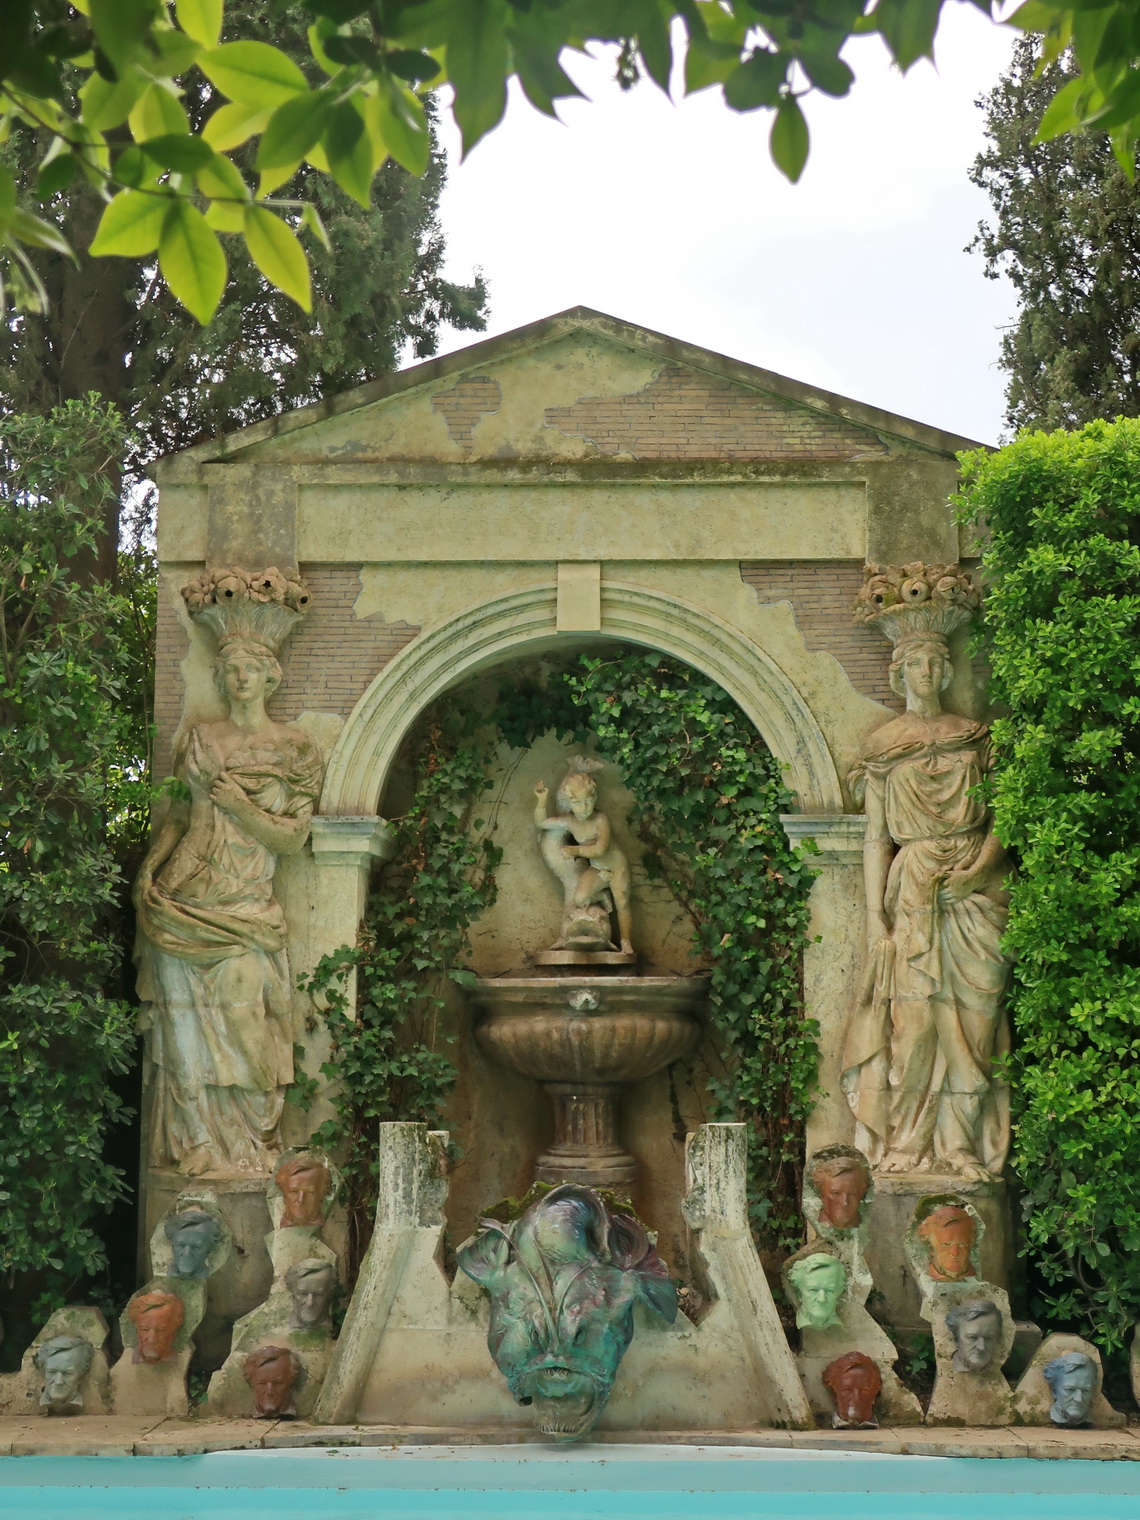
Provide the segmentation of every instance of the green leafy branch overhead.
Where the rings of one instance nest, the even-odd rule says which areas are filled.
[[[211,319],[228,279],[223,238],[240,237],[265,278],[308,310],[311,298],[307,256],[297,232],[325,239],[314,207],[274,197],[304,162],[332,176],[345,192],[367,207],[373,177],[389,156],[413,174],[423,174],[431,151],[423,94],[447,84],[465,153],[502,121],[512,79],[533,107],[553,116],[558,101],[580,93],[563,67],[564,55],[613,44],[623,86],[646,74],[666,93],[680,77],[686,94],[717,86],[732,110],[771,112],[770,152],[780,171],[795,182],[808,161],[809,133],[802,102],[809,93],[847,96],[856,76],[842,53],[855,36],[877,35],[903,71],[932,51],[945,0],[374,0],[308,0],[310,71],[265,41],[224,40],[224,0],[2,0],[0,7],[0,132],[18,121],[44,137],[38,192],[44,203],[83,175],[109,202],[88,253],[156,261],[172,292],[202,323]],[[1115,151],[1131,172],[1140,113],[1140,8],[1131,0],[1029,0],[1009,18],[1012,25],[1041,36],[1046,60],[1070,49],[1080,70],[1045,112],[1044,136],[1092,125],[1110,132]],[[0,169],[0,238],[9,293],[30,310],[44,305],[33,250],[72,253],[52,221],[17,204],[14,180]],[[194,70],[203,74],[218,102],[203,126],[192,127],[179,87]],[[253,145],[253,185],[230,154]],[[993,17],[999,0],[964,0]]]

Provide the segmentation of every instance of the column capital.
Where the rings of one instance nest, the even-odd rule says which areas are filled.
[[[319,866],[353,866],[366,869],[376,860],[385,861],[391,859],[394,852],[394,831],[388,821],[377,815],[333,816],[316,815],[311,820],[311,845],[314,858]]]
[[[812,838],[819,849],[819,856],[808,856],[809,861],[817,860],[824,864],[855,864],[861,861],[867,823],[866,814],[797,814],[780,814],[780,820],[792,845],[797,846]]]

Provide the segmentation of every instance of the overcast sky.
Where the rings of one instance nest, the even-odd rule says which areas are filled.
[[[890,69],[875,39],[854,43],[848,54],[859,80],[847,101],[811,100],[812,157],[799,186],[789,186],[768,161],[768,113],[736,115],[710,90],[674,106],[648,80],[626,95],[610,83],[610,65],[585,61],[571,71],[593,102],[564,103],[562,126],[514,101],[504,124],[461,164],[452,132],[448,132],[450,176],[441,207],[451,277],[466,279],[477,264],[489,280],[492,336],[578,303],[980,441],[996,442],[1002,426],[1004,381],[996,363],[1001,328],[1011,320],[1014,300],[1007,284],[984,279],[981,257],[963,252],[989,205],[965,175],[982,142],[982,116],[974,101],[995,82],[1010,53],[1011,37],[966,4],[946,8],[936,69],[922,62],[905,79]],[[443,351],[466,345],[471,337],[448,333]]]

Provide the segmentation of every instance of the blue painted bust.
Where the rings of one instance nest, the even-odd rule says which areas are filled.
[[[1081,1352],[1069,1352],[1053,1359],[1041,1370],[1054,1398],[1049,1411],[1051,1422],[1064,1427],[1077,1427],[1090,1423],[1092,1402],[1097,1390],[1098,1370],[1092,1358]]]

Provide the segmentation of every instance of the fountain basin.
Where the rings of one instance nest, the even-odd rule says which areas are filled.
[[[568,976],[564,977],[479,979],[471,993],[473,1004],[484,1015],[474,1030],[479,1044],[494,1061],[541,1082],[554,1101],[555,1143],[537,1162],[536,1178],[555,1183],[574,1181],[627,1193],[636,1178],[636,1162],[617,1141],[617,1103],[622,1086],[646,1079],[692,1050],[701,1029],[693,1014],[704,1002],[707,978],[644,976]]]

